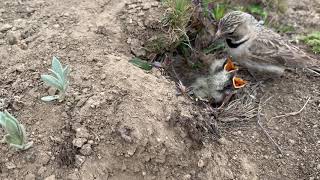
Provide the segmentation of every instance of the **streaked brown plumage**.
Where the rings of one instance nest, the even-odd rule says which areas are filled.
[[[263,26],[250,14],[238,11],[234,11],[225,15],[220,21],[218,26],[218,30],[216,34],[217,38],[221,37],[225,39],[228,49],[229,54],[241,65],[247,67],[250,71],[264,73],[269,73],[278,75],[282,75],[285,69],[296,68],[305,68],[311,70],[316,73],[320,71],[320,63],[317,59],[312,58],[300,49],[289,42],[289,41],[270,29]]]

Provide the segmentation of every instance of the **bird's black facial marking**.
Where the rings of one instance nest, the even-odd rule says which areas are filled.
[[[232,48],[236,48],[239,47],[239,46],[249,40],[247,39],[246,39],[240,42],[236,43],[234,43],[232,39],[228,38],[227,37],[226,42],[228,46],[228,47]]]

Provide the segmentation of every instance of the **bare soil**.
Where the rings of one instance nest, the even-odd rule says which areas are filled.
[[[266,118],[261,119],[262,124],[282,150],[284,155],[279,155],[276,148],[257,125],[256,118],[247,121],[221,122],[217,124],[223,137],[220,141],[209,139],[198,143],[196,136],[201,136],[202,130],[191,132],[185,125],[204,119],[197,104],[182,96],[176,96],[175,83],[157,70],[147,73],[127,62],[133,57],[132,53],[141,53],[136,48],[143,45],[143,41],[152,35],[158,19],[163,13],[160,2],[153,0],[45,0],[0,0],[0,110],[8,110],[25,125],[29,139],[35,143],[31,149],[21,152],[14,151],[5,144],[0,145],[0,180],[23,179],[29,180],[40,179],[52,180],[56,179],[83,180],[99,179],[103,180],[178,179],[304,179],[311,180],[320,179],[320,97],[319,78],[306,76],[302,73],[290,74],[282,79],[264,82],[261,89],[255,98],[271,99],[263,106],[263,113]],[[72,67],[71,82],[66,101],[62,103],[44,103],[39,99],[52,91],[40,81],[40,75],[48,72],[53,55],[59,57],[63,64],[68,64]],[[320,28],[320,3],[316,0],[289,0],[289,11],[278,20],[296,26],[296,33],[307,32]],[[303,111],[295,116],[271,119],[275,116],[300,110],[309,97],[311,98]]]

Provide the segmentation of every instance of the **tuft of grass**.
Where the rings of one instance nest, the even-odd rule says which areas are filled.
[[[229,8],[225,2],[218,2],[215,0],[203,0],[202,3],[202,5],[205,10],[205,14],[208,15],[209,12],[211,14],[209,14],[214,20],[218,21],[224,16],[228,8]]]
[[[305,36],[301,37],[300,39],[305,43],[311,47],[313,52],[317,54],[318,53],[320,53],[320,31],[315,31],[317,32],[314,32]]]
[[[169,29],[168,33],[169,39],[169,47],[174,49],[175,48],[184,40],[189,38],[187,34],[187,28],[190,22],[194,10],[194,6],[191,1],[192,0],[164,0],[164,4],[168,9],[165,15],[162,20],[163,25]]]
[[[281,33],[290,33],[295,32],[295,28],[293,26],[289,25],[279,25],[275,27],[276,30]]]
[[[168,11],[164,17],[162,23],[166,26],[172,27],[174,29],[180,29],[182,30],[186,28],[189,22],[192,15],[193,7],[191,0],[165,0],[164,3],[165,6],[168,7]]]
[[[6,111],[4,112],[0,112],[0,124],[7,134],[4,137],[2,141],[7,143],[12,147],[16,148],[18,150],[26,150],[33,146],[33,142],[27,142],[27,139],[25,129],[23,125],[19,123],[17,119],[12,116],[11,114]]]
[[[246,11],[251,14],[260,16],[263,21],[265,21],[267,19],[268,15],[267,11],[265,11],[264,7],[259,4],[252,4],[248,6],[247,5]]]
[[[68,65],[64,67],[63,67],[58,58],[54,57],[53,56],[52,63],[52,69],[49,69],[49,71],[53,74],[51,75],[41,75],[41,77],[42,81],[43,81],[50,86],[58,90],[59,92],[59,94],[58,95],[48,96],[43,97],[40,99],[47,102],[55,100],[63,101],[65,96],[65,94],[69,84],[69,80],[68,78],[70,71],[69,67]]]

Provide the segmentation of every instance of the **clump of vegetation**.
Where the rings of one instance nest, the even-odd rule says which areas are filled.
[[[18,150],[26,150],[33,146],[33,142],[27,142],[27,139],[25,129],[23,125],[18,122],[16,118],[14,118],[11,114],[6,111],[4,112],[0,112],[0,124],[5,130],[7,134],[4,137],[2,141],[9,144],[10,146],[15,148]]]
[[[179,44],[187,39],[188,39],[187,32],[187,28],[194,11],[194,6],[191,1],[192,0],[164,0],[164,5],[167,9],[167,11],[165,15],[162,20],[162,25],[168,29],[166,36],[160,36],[157,38],[152,42],[154,48],[162,50],[165,49],[164,46],[167,46],[167,48],[172,49],[176,48]]]
[[[215,21],[219,21],[225,14],[227,10],[227,8],[229,8],[225,2],[218,2],[214,0],[203,0],[202,3],[202,5],[205,10],[205,14],[211,16]]]
[[[315,53],[320,53],[320,31],[318,31],[307,35],[300,38],[303,42],[312,47],[312,51]]]
[[[53,56],[52,65],[52,69],[49,69],[49,71],[53,74],[51,75],[41,75],[41,79],[50,86],[58,90],[59,91],[58,95],[48,96],[42,97],[41,100],[49,102],[47,101],[50,101],[56,100],[63,101],[64,100],[65,94],[69,84],[69,80],[68,78],[70,71],[68,65],[64,67],[61,64],[58,58],[54,57]]]

